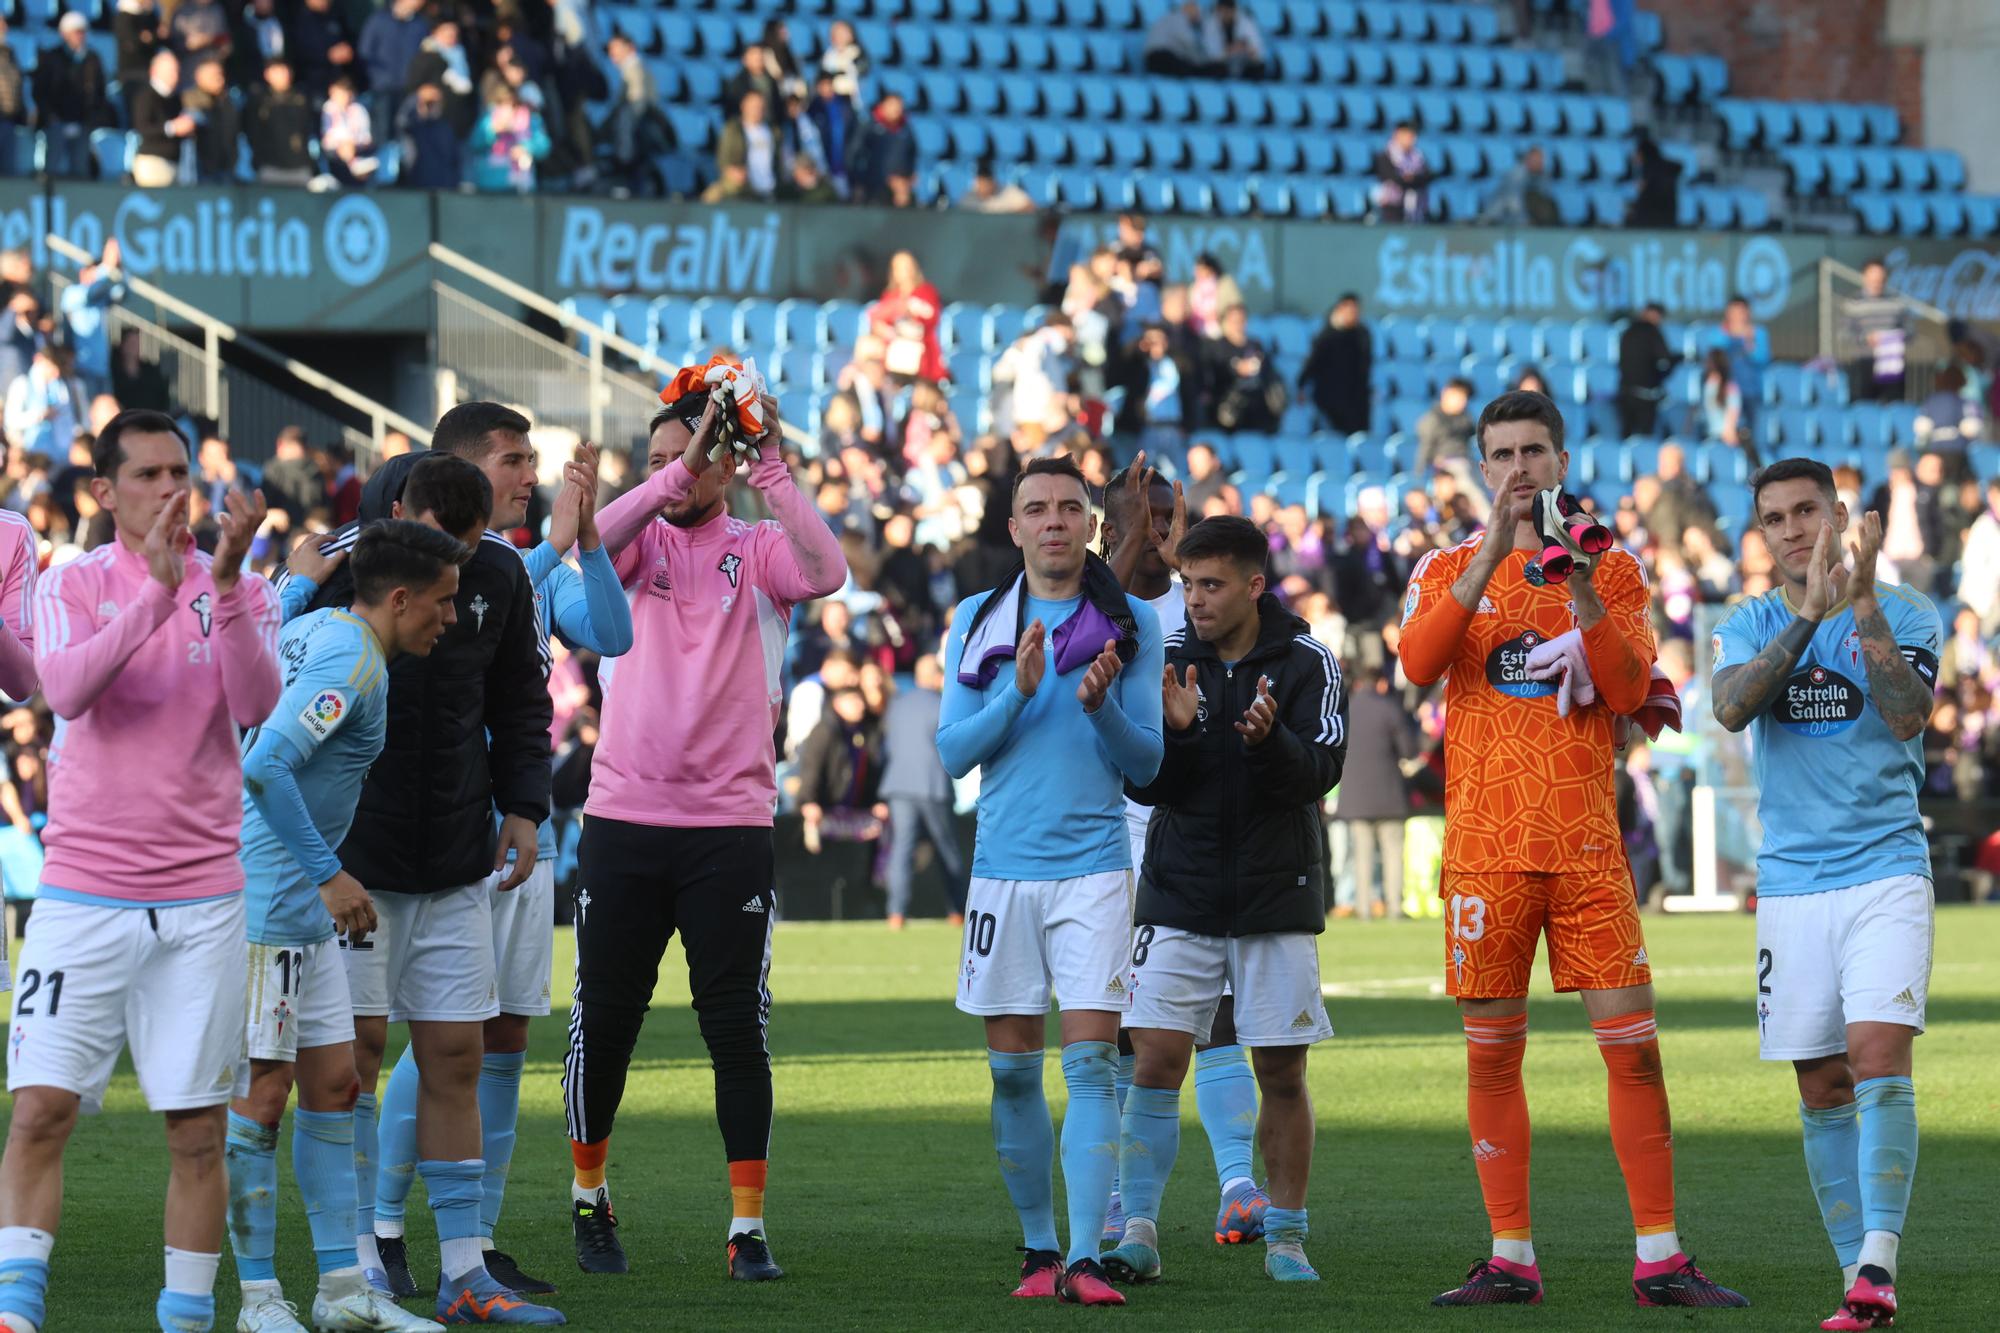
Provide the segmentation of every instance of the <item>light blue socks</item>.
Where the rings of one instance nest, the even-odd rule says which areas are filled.
[[[1855,1103],[1820,1110],[1801,1103],[1800,1110],[1808,1175],[1825,1227],[1843,1269],[1857,1263],[1865,1229],[1859,1175],[1860,1134]]]
[[[358,1268],[354,1163],[354,1116],[352,1112],[318,1112],[298,1108],[293,1114],[292,1164],[306,1212],[320,1274]]]
[[[993,1085],[991,1121],[995,1149],[1004,1182],[1021,1221],[1025,1248],[1052,1252],[1059,1249],[1055,1229],[1052,1174],[1055,1149],[1054,1129],[1043,1086],[1044,1052],[1011,1053],[988,1050],[988,1057]],[[1093,1238],[1102,1230],[1102,1208],[1092,1227]]]
[[[1062,1068],[1070,1096],[1060,1139],[1070,1228],[1069,1262],[1096,1257],[1118,1165],[1120,1122],[1116,1093],[1116,1046],[1110,1042],[1074,1042],[1062,1050]]]
[[[1120,1169],[1121,1200],[1127,1216],[1157,1223],[1164,1188],[1177,1154],[1180,1136],[1180,1091],[1176,1088],[1151,1088],[1135,1085],[1127,1095],[1122,1119]]]
[[[1866,1231],[1900,1235],[1904,1228],[1918,1158],[1918,1129],[1913,1081],[1905,1076],[1864,1080],[1855,1086],[1855,1105],[1859,1113],[1858,1155],[1862,1219]]]
[[[228,1116],[225,1155],[229,1196],[228,1230],[240,1281],[276,1281],[274,1261],[277,1218],[277,1167],[275,1155],[279,1126],[266,1126],[231,1111]]]
[[[356,1237],[374,1235],[376,1181],[379,1158],[377,1096],[371,1092],[363,1092],[357,1098],[354,1110],[353,1153],[356,1181]]]
[[[1235,1179],[1252,1180],[1252,1164],[1258,1109],[1257,1085],[1246,1051],[1239,1045],[1215,1046],[1195,1054],[1195,1081],[1198,1112],[1212,1150],[1219,1185],[1226,1191]]]
[[[378,1169],[373,1177],[372,1218],[392,1224],[391,1234],[400,1235],[405,1219],[405,1202],[415,1179],[416,1149],[416,1117],[420,1080],[412,1045],[406,1046],[382,1095],[379,1120]]]
[[[483,1057],[477,1092],[482,1131],[482,1148],[486,1169],[480,1213],[480,1235],[491,1240],[501,1211],[511,1160],[515,1147],[522,1073],[525,1061],[525,1052],[495,1054],[490,1052]]]

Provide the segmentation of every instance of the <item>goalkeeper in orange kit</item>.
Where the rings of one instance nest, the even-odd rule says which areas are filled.
[[[1479,465],[1494,499],[1488,531],[1420,561],[1406,595],[1400,653],[1407,677],[1423,686],[1445,676],[1446,835],[1441,893],[1447,908],[1447,985],[1462,1011],[1468,1054],[1468,1114],[1475,1161],[1493,1235],[1492,1257],[1475,1262],[1462,1285],[1435,1298],[1435,1305],[1541,1302],[1542,1286],[1531,1237],[1529,1202],[1530,1123],[1521,1073],[1527,1030],[1526,998],[1538,939],[1546,934],[1555,990],[1580,991],[1609,1074],[1609,1124],[1638,1235],[1633,1288],[1641,1305],[1744,1306],[1744,1297],[1709,1281],[1683,1252],[1675,1230],[1670,1116],[1654,1020],[1654,998],[1634,890],[1614,806],[1616,727],[1646,704],[1655,650],[1643,567],[1622,548],[1583,560],[1565,582],[1539,582],[1544,544],[1534,521],[1536,494],[1560,488],[1568,468],[1563,419],[1549,397],[1515,390],[1489,402],[1478,420]]]

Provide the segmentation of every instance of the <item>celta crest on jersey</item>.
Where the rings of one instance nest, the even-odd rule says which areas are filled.
[[[484,617],[490,607],[482,595],[476,595],[468,606],[475,616],[475,632],[483,632],[483,625]]]
[[[199,620],[202,634],[205,638],[210,636],[212,625],[212,598],[205,590],[190,602],[190,609],[195,612]]]
[[[739,573],[742,562],[741,558],[734,552],[729,552],[722,557],[717,567],[719,571],[726,576],[733,590],[738,586]]]

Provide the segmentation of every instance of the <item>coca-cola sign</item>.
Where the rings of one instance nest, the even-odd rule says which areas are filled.
[[[2000,255],[1984,250],[1964,249],[1946,257],[1914,256],[1906,246],[1889,250],[1883,257],[1889,272],[1890,289],[1939,308],[1951,317],[2000,324]]]

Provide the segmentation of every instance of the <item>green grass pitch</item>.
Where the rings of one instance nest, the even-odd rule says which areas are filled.
[[[878,924],[784,924],[777,933],[772,1031],[778,1109],[768,1208],[769,1234],[787,1279],[757,1288],[724,1281],[723,1234],[730,1211],[705,1055],[689,1011],[678,944],[638,1051],[611,1154],[610,1175],[633,1274],[587,1280],[573,1265],[567,1210],[568,1163],[558,1084],[565,1011],[536,1024],[501,1243],[530,1270],[560,1283],[559,1304],[577,1329],[1025,1329],[1136,1320],[1193,1329],[1266,1324],[1394,1330],[1489,1324],[1552,1330],[1661,1329],[1697,1322],[1735,1329],[1810,1329],[1838,1303],[1838,1276],[1805,1181],[1790,1069],[1756,1061],[1750,920],[1732,917],[1647,922],[1676,1127],[1681,1236],[1712,1276],[1747,1293],[1755,1309],[1700,1313],[1636,1309],[1628,1287],[1632,1245],[1624,1194],[1604,1126],[1604,1072],[1577,1000],[1537,992],[1526,1079],[1535,1121],[1535,1212],[1548,1304],[1485,1314],[1428,1307],[1487,1243],[1463,1119],[1463,1043],[1441,981],[1441,923],[1337,924],[1321,940],[1335,1039],[1314,1050],[1310,1071],[1319,1131],[1310,1205],[1321,1285],[1279,1288],[1261,1273],[1262,1246],[1218,1247],[1211,1238],[1217,1181],[1189,1091],[1182,1150],[1162,1213],[1164,1283],[1137,1291],[1122,1313],[1010,1301],[1019,1233],[993,1161],[980,1025],[951,1008],[958,932],[929,922],[892,936]],[[1916,1047],[1923,1148],[1901,1272],[1902,1328],[1952,1330],[2000,1324],[2000,1306],[1982,1280],[1995,1251],[1995,1198],[2000,1182],[2000,911],[1941,910],[1928,1033]],[[51,1294],[51,1330],[147,1330],[160,1277],[160,1213],[166,1173],[160,1122],[145,1113],[129,1068],[114,1083],[106,1115],[84,1122],[72,1143]],[[280,1273],[292,1298],[310,1302],[313,1262],[288,1160],[281,1165]],[[435,1280],[436,1248],[420,1199],[412,1199],[412,1253],[420,1281]],[[217,1327],[233,1327],[236,1276],[224,1258]],[[557,995],[568,994],[568,938],[559,941]],[[1047,1085],[1059,1118],[1064,1088],[1052,1056]]]

